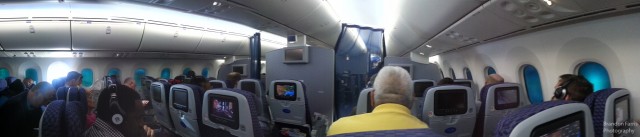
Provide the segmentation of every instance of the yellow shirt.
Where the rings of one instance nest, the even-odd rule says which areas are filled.
[[[327,134],[327,136],[347,133],[360,132],[370,131],[387,130],[410,129],[425,128],[429,128],[426,124],[411,114],[410,110],[403,105],[397,104],[388,103],[386,104],[382,104],[378,106],[370,113],[361,114],[342,118],[336,121],[331,125]]]

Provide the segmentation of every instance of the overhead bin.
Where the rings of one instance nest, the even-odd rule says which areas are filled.
[[[44,21],[17,20],[11,21],[4,21],[0,22],[0,43],[4,50],[70,50],[71,48],[70,23],[67,18],[50,18],[50,20]]]
[[[228,34],[222,34],[222,32],[214,32],[206,31],[202,37],[202,41],[200,43],[198,47],[195,51],[197,53],[221,54],[227,54],[235,52],[240,46],[236,41],[243,39],[244,37],[230,35]],[[244,38],[246,39],[247,42],[248,38]]]
[[[73,35],[72,44],[72,50],[103,50],[126,51],[136,51],[139,47],[143,32],[144,27],[144,23],[140,22],[105,20],[75,20],[71,22],[72,37]]]
[[[193,52],[196,48],[200,42],[204,32],[196,27],[192,27],[180,26],[174,23],[151,21],[150,19],[147,23],[144,30],[144,35],[141,42],[140,46],[139,51],[152,52],[157,51],[155,52],[168,51],[182,53]]]

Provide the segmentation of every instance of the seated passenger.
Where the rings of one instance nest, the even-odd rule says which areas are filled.
[[[492,74],[488,75],[488,76],[485,81],[485,85],[495,84],[500,83],[504,83],[504,80],[500,75],[496,74]]]
[[[44,106],[53,100],[55,96],[55,91],[52,85],[47,82],[41,82],[36,85],[28,92],[23,92],[13,97],[7,101],[5,105],[0,108],[0,132],[4,135],[17,136],[21,137],[34,136],[38,136],[38,131],[34,130],[34,128],[39,128],[40,119],[44,111]]]
[[[123,84],[128,87],[134,90],[136,90],[136,86],[137,86],[133,78],[129,77],[125,79]]]
[[[582,76],[573,76],[565,81],[555,92],[554,95],[555,99],[565,100],[569,100],[583,102],[592,92],[593,94],[593,86],[587,79]]]
[[[439,81],[438,81],[437,85],[439,86],[444,85],[449,85],[454,84],[454,80],[448,77],[446,77],[444,78]]]
[[[148,136],[149,134],[148,128],[145,128],[142,123],[143,109],[142,101],[140,100],[140,96],[131,89],[120,85],[115,88],[107,88],[102,91],[98,98],[98,103],[96,109],[97,118],[92,126],[85,131],[84,135],[87,137],[100,137],[104,136],[121,137],[135,137]],[[124,112],[117,112],[122,111]]]
[[[30,78],[25,78],[23,81],[23,86],[24,84],[25,88],[27,91],[31,89],[34,85],[34,80]]]
[[[561,87],[563,83],[572,77],[576,76],[577,75],[569,74],[562,74],[564,75],[560,75],[558,80],[555,86],[554,85],[554,89],[556,89],[560,88],[560,85]],[[551,100],[556,100],[556,98],[552,96]]]
[[[236,72],[232,72],[227,75],[227,80],[224,82],[227,84],[227,88],[235,88],[235,85],[237,85],[238,81],[242,80],[241,79],[241,74]]]
[[[75,71],[71,71],[67,74],[65,86],[68,87],[80,87],[80,86],[82,82],[82,75],[79,73]]]
[[[192,84],[197,85],[201,87],[206,91],[207,90],[212,89],[212,87],[210,83],[205,78],[201,76],[197,76],[192,80]]]
[[[328,132],[328,136],[347,133],[372,131],[385,130],[411,129],[428,128],[428,126],[419,119],[412,115],[409,109],[412,105],[413,97],[413,92],[411,91],[412,81],[410,76],[407,71],[399,67],[391,66],[386,66],[380,70],[374,83],[374,97],[375,107],[372,112],[358,115],[341,118],[332,124]]]
[[[13,82],[9,83],[7,87],[3,93],[5,97],[6,96],[10,98],[17,95],[22,93],[26,90],[24,85],[23,84],[20,79],[15,79],[17,80],[13,80]]]
[[[189,71],[188,72],[186,76],[188,78],[194,79],[196,76],[195,72],[191,70]]]

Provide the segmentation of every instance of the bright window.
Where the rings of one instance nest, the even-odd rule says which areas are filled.
[[[168,68],[164,68],[161,72],[161,78],[164,79],[171,79],[171,70]]]
[[[611,88],[610,79],[608,72],[605,67],[598,63],[592,62],[585,62],[580,65],[578,69],[578,75],[581,75],[585,77],[589,82],[593,84],[593,87],[594,91],[597,91],[608,88]]]
[[[208,76],[209,71],[208,68],[204,68],[202,71],[202,73],[201,73],[204,78],[207,78]]]
[[[471,72],[468,68],[465,67],[463,70],[464,74],[465,72],[466,79],[473,80]]]
[[[528,96],[531,103],[532,104],[538,104],[543,102],[542,91],[541,82],[539,74],[537,70],[534,66],[530,65],[526,65],[523,69],[522,72],[525,85]]]
[[[486,73],[487,75],[496,74],[496,72],[494,68],[489,66],[487,67],[486,68]]]
[[[145,75],[146,77],[146,73],[145,69],[139,68],[140,69],[136,69],[135,72],[134,79],[136,83],[137,87],[137,88],[141,88],[142,84],[141,78],[142,79]]]
[[[72,71],[70,67],[66,64],[62,62],[54,62],[48,67],[47,72],[47,81],[51,82],[55,79],[61,78],[66,76],[68,72]]]
[[[83,77],[82,80],[82,86],[84,87],[88,87],[92,86],[93,82],[93,73],[92,69],[88,68],[83,68],[85,69],[82,69],[81,73]]]
[[[8,69],[6,68],[0,68],[0,78],[5,79],[5,78],[10,76],[10,73]]]
[[[26,78],[30,78],[35,82],[33,83],[37,83],[39,79],[38,78],[38,74],[37,70],[33,68],[30,68],[25,71]]]

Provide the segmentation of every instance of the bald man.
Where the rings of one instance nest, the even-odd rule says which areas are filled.
[[[486,78],[485,83],[485,85],[495,84],[500,83],[504,83],[504,81],[503,77],[499,76],[501,75],[495,74],[491,74]]]

